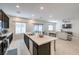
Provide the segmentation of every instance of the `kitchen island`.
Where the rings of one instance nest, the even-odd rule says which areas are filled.
[[[45,37],[39,37],[39,35],[29,35],[25,33],[24,36],[24,40],[27,47],[30,53],[34,55],[50,55],[51,53],[51,42],[54,41],[54,51],[56,51],[56,47],[55,46],[56,40],[57,38],[56,37],[52,37],[45,35],[43,36]]]

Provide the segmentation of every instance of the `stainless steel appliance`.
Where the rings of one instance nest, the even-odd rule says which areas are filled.
[[[4,38],[0,44],[0,55],[4,55],[4,54],[6,51],[8,46],[8,42],[7,38]]]

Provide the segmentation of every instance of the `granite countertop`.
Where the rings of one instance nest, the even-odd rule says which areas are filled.
[[[8,32],[8,33],[0,35],[0,37],[4,37],[4,36],[8,37],[12,32]]]
[[[51,37],[47,35],[43,35],[45,36],[41,38],[37,35],[31,35],[25,34],[38,45],[39,45],[39,46],[50,42],[54,40],[55,40],[59,39],[55,37]]]

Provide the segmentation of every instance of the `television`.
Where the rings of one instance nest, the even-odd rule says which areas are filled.
[[[68,29],[72,28],[72,24],[64,24],[63,23],[62,28]]]

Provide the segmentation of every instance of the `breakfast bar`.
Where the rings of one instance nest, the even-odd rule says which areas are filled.
[[[50,55],[51,53],[51,42],[54,41],[54,51],[56,51],[56,43],[55,45],[56,42],[57,37],[56,39],[56,37],[52,37],[47,35],[43,35],[43,37],[41,37],[38,35],[30,35],[25,33],[24,36],[24,41],[30,53],[34,55]]]

